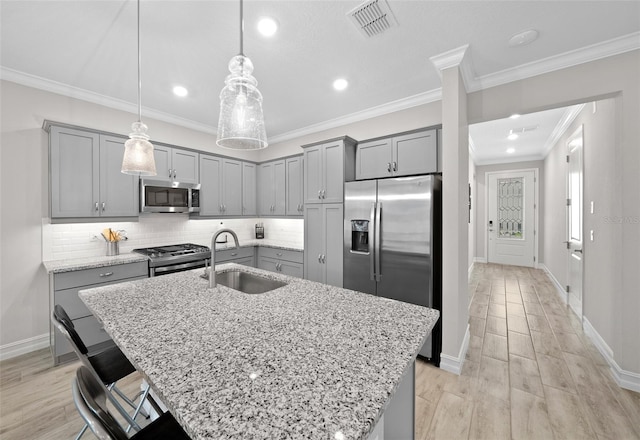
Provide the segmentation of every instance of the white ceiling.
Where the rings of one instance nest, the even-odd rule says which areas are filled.
[[[263,94],[267,133],[272,142],[292,137],[311,127],[339,125],[342,117],[378,113],[439,99],[440,78],[429,58],[469,43],[467,58],[470,69],[467,87],[472,90],[511,79],[516,68],[537,72],[563,64],[558,60],[582,61],[640,47],[640,1],[388,1],[399,25],[369,40],[360,34],[345,14],[362,2],[354,1],[245,1],[245,54],[252,59],[259,88]],[[0,1],[2,78],[135,112],[136,92],[136,4],[135,0]],[[223,85],[229,59],[239,51],[239,3],[235,1],[174,1],[142,0],[141,9],[143,115],[214,133],[218,118],[219,93]],[[260,16],[274,16],[281,27],[273,38],[260,37],[254,26]],[[541,34],[538,40],[526,46],[509,47],[508,40],[513,34],[533,28]],[[347,77],[351,86],[344,92],[335,92],[330,84],[337,77]],[[187,98],[176,98],[170,90],[175,83],[183,85],[191,91]],[[545,127],[552,124],[559,111],[530,124]],[[476,154],[486,143],[477,141]]]

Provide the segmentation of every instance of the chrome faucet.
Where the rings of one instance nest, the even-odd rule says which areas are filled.
[[[223,233],[227,233],[231,234],[234,239],[236,249],[239,248],[239,244],[238,239],[236,234],[233,230],[229,229],[221,229],[214,233],[211,239],[211,251],[210,249],[211,257],[211,261],[209,275],[209,288],[215,288],[217,285],[216,281],[215,264],[215,244],[217,239],[219,235]]]

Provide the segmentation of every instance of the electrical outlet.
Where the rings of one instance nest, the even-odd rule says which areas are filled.
[[[594,231],[592,230],[590,230],[590,241],[594,241]]]

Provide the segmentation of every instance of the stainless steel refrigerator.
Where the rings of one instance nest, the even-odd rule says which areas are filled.
[[[345,184],[344,221],[344,287],[351,289],[441,310],[441,178],[437,175],[420,176],[349,182]],[[440,322],[420,351],[420,355],[439,365],[441,346]]]

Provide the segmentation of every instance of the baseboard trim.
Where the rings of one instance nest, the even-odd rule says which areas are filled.
[[[586,317],[583,317],[583,328],[585,333],[590,339],[607,362],[610,368],[614,379],[619,386],[623,388],[637,392],[640,392],[640,374],[625,370],[624,370],[618,365],[613,356],[613,351],[590,323]]]
[[[549,269],[544,263],[540,263],[539,268],[543,270],[549,277],[555,286],[556,287],[556,291],[558,295],[562,302],[566,305],[568,304],[568,300],[567,293],[564,286],[557,280],[553,274]]]
[[[475,263],[475,261],[473,261],[469,267],[468,270],[468,280],[472,279],[471,278],[471,277]]]
[[[482,263],[486,264],[487,262],[487,258],[485,257],[474,257],[474,263]]]
[[[440,368],[444,370],[455,374],[460,376],[468,348],[470,337],[470,332],[469,325],[467,325],[465,335],[457,358],[452,356],[441,353]]]
[[[0,361],[8,359],[32,352],[41,349],[45,348],[50,346],[50,337],[49,333],[40,335],[0,346]]]

